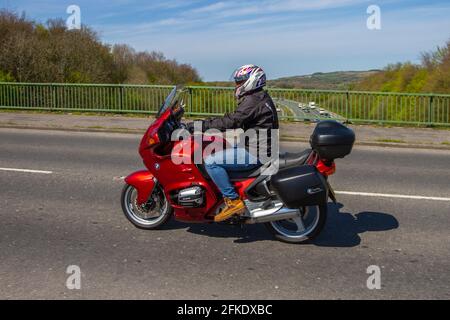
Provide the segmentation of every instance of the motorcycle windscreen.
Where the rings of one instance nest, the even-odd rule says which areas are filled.
[[[302,166],[282,169],[272,177],[270,182],[271,188],[288,208],[298,208],[306,206],[322,205],[327,203],[328,195],[328,189],[326,180],[317,170],[315,166],[309,165]]]

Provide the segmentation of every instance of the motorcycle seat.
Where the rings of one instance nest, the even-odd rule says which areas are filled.
[[[288,152],[279,155],[279,166],[280,170],[282,168],[300,165],[306,164],[305,163],[311,153],[312,149],[308,149],[300,153],[286,153]]]
[[[240,181],[259,176],[262,168],[266,166],[262,166],[257,168],[253,168],[249,170],[241,171],[229,171],[227,172],[230,179],[230,181]],[[204,164],[199,164],[201,165],[197,165],[198,168],[202,174],[207,180],[211,179],[206,169]]]
[[[261,166],[263,167],[253,168],[251,170],[241,171],[227,171],[229,177],[231,181],[236,181],[243,180],[251,178],[254,178],[259,176],[261,172],[261,168],[266,166]]]
[[[305,164],[312,150],[308,149],[300,153],[283,153],[279,155],[279,169],[295,166],[299,166]],[[243,180],[251,178],[254,178],[259,176],[263,170],[270,166],[270,162],[264,165],[255,169],[244,171],[229,171],[227,172],[231,181],[236,181]]]

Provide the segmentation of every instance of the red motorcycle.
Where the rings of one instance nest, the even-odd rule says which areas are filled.
[[[318,123],[311,138],[311,148],[298,154],[286,153],[279,155],[278,164],[279,171],[271,176],[261,175],[266,164],[262,168],[245,172],[231,173],[230,178],[247,207],[246,214],[227,220],[224,224],[250,224],[263,223],[278,240],[291,243],[301,243],[311,240],[320,233],[326,222],[328,197],[336,201],[333,190],[326,179],[336,171],[334,160],[350,154],[356,137],[352,130],[335,121],[323,121]],[[208,175],[203,164],[175,164],[172,160],[173,152],[179,157],[192,158],[195,153],[220,137],[203,137],[200,141],[193,136],[181,141],[172,141],[171,136],[174,131],[183,127],[181,120],[184,113],[183,92],[175,87],[166,99],[155,120],[150,126],[141,141],[139,151],[147,170],[136,172],[125,178],[126,184],[122,192],[121,201],[123,211],[128,220],[139,228],[151,230],[163,226],[173,215],[176,220],[191,223],[214,223],[214,217],[225,205],[220,192]],[[189,144],[190,148],[182,148],[183,144]]]

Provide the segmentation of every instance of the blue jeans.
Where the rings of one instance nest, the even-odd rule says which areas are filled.
[[[205,160],[205,166],[207,171],[211,178],[219,189],[224,197],[234,200],[239,198],[238,194],[230,181],[229,177],[227,172],[233,172],[246,171],[256,169],[262,165],[255,157],[250,154],[243,148],[232,148],[223,150],[209,156]]]

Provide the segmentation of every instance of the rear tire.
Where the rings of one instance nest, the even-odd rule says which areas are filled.
[[[300,228],[297,229],[297,231],[291,230],[284,226],[286,224],[297,225],[294,220],[291,224],[290,220],[285,220],[265,223],[265,225],[277,240],[288,243],[296,244],[300,244],[307,243],[311,241],[318,236],[323,229],[325,225],[327,217],[327,204],[314,207],[308,207],[308,209],[315,208],[316,212],[318,216],[314,218],[310,226],[305,228],[304,232],[298,231]],[[304,208],[302,212],[302,216],[306,216]],[[306,212],[310,212],[307,209]]]
[[[132,185],[125,185],[122,191],[121,200],[122,209],[125,216],[135,227],[146,230],[152,230],[157,229],[164,225],[172,217],[173,209],[165,196],[164,192],[160,186],[156,186],[154,191],[153,191],[151,204],[147,204],[149,208],[145,208],[137,204],[137,191]]]

